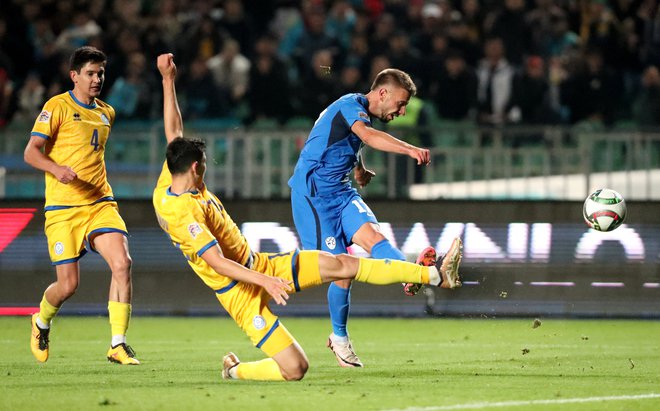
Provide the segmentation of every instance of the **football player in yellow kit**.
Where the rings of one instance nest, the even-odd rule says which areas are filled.
[[[224,356],[222,376],[226,379],[262,380],[300,380],[308,370],[308,361],[303,350],[268,306],[270,299],[285,306],[289,294],[338,279],[350,279],[380,285],[406,282],[427,284],[448,287],[459,282],[458,268],[461,257],[461,241],[456,239],[448,253],[434,265],[424,266],[400,261],[357,258],[346,254],[336,255],[321,251],[294,251],[282,253],[254,253],[218,198],[207,190],[203,179],[206,169],[205,145],[202,140],[183,138],[183,125],[175,90],[176,67],[171,53],[158,56],[157,65],[162,77],[164,97],[164,128],[168,144],[166,160],[153,195],[153,202],[159,224],[182,253],[197,275],[213,290],[221,304],[256,346],[264,352],[268,358],[252,362],[242,362],[231,352]]]
[[[105,146],[115,118],[115,111],[111,106],[98,99],[104,82],[106,55],[96,48],[86,46],[75,50],[70,58],[70,76],[74,85],[73,90],[54,96],[46,102],[33,127],[30,139],[24,151],[24,159],[31,166],[45,172],[45,228],[51,260],[56,269],[56,281],[45,290],[40,305],[40,311],[32,316],[31,351],[39,362],[46,362],[49,356],[49,334],[51,321],[65,301],[75,293],[80,279],[79,260],[89,249],[100,254],[108,264],[112,273],[110,284],[108,309],[112,336],[111,345],[106,356],[110,362],[131,365],[139,364],[131,347],[126,344],[126,333],[130,320],[132,288],[131,281],[131,260],[128,249],[126,226],[120,215],[107,177],[104,159]]]

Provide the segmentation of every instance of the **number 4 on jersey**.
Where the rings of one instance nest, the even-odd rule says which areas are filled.
[[[90,145],[94,146],[94,151],[98,151],[99,147],[99,139],[98,130],[96,129],[95,128],[91,137]]]

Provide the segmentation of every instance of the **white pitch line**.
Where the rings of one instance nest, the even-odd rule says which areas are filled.
[[[580,403],[614,401],[640,400],[660,398],[660,393],[649,393],[649,394],[595,397],[573,398],[555,399],[516,401],[490,402],[471,403],[442,406],[415,407],[411,407],[400,409],[392,409],[386,411],[436,411],[455,410],[478,409],[539,405],[550,405],[561,404]]]

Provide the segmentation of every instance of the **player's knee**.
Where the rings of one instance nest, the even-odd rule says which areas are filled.
[[[339,263],[337,266],[337,277],[344,279],[350,279],[354,278],[357,272],[359,264],[359,260],[355,257],[351,256],[347,254],[342,254],[334,256]]]
[[[126,255],[119,258],[114,259],[110,264],[111,271],[113,272],[113,276],[117,276],[125,280],[130,280],[130,272],[132,265],[132,260],[130,256]]]
[[[294,366],[290,367],[286,370],[282,370],[283,377],[288,381],[297,381],[303,379],[303,378],[308,370],[309,364],[306,360],[302,359],[297,362]]]

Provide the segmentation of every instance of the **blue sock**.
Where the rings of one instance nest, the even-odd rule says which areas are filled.
[[[350,298],[350,288],[346,289],[338,286],[335,283],[331,283],[328,289],[327,297],[328,301],[330,316],[333,328],[333,332],[336,336],[343,337],[347,337],[347,323],[349,314]]]
[[[393,247],[388,239],[384,239],[372,246],[371,254],[372,258],[379,259],[389,259],[396,260],[405,261],[406,259],[403,253],[399,250]]]

